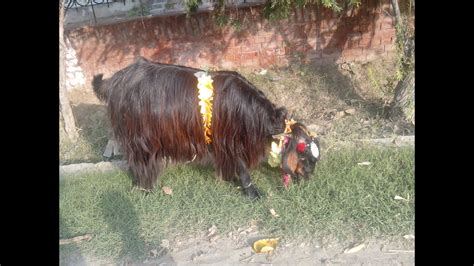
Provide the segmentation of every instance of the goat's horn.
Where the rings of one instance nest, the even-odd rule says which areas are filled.
[[[290,136],[290,134],[286,133],[280,133],[282,134],[272,135],[273,138],[277,139],[281,139],[283,137]]]
[[[313,138],[316,138],[317,137],[317,133],[313,131],[309,131],[309,135]]]

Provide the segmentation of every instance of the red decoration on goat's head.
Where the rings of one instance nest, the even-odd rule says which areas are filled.
[[[301,153],[303,153],[305,151],[306,147],[306,143],[302,142],[301,142],[297,144],[296,150]]]

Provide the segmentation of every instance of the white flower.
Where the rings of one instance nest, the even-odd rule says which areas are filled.
[[[271,145],[271,149],[273,153],[278,154],[281,152],[281,147],[280,147],[274,142],[272,142]]]

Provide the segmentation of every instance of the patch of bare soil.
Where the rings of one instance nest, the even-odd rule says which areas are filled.
[[[414,258],[413,239],[397,243],[377,240],[373,240],[350,244],[346,246],[335,244],[323,246],[314,243],[292,242],[281,241],[272,254],[258,254],[253,251],[251,246],[254,241],[263,237],[256,231],[246,229],[230,233],[226,236],[221,236],[217,234],[192,237],[185,239],[163,240],[161,246],[151,249],[147,258],[142,261],[135,261],[130,258],[121,258],[120,265],[195,265],[199,264],[214,265],[295,265],[405,265],[414,265]],[[77,252],[61,260],[61,265],[84,265],[111,264],[115,262],[94,258],[90,256],[84,256]]]
[[[414,135],[414,125],[402,120],[392,120],[387,117],[389,103],[393,97],[394,89],[396,82],[396,55],[389,55],[370,62],[360,63],[345,63],[338,65],[294,65],[281,69],[242,69],[241,71],[256,87],[264,92],[270,100],[280,106],[284,106],[289,110],[291,117],[308,125],[312,125],[314,130],[323,138],[328,139],[386,138],[395,135]]]

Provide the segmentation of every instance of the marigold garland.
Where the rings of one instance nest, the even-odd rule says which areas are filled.
[[[198,72],[194,74],[198,79],[198,85],[197,85],[199,92],[198,98],[199,98],[200,113],[201,113],[203,118],[204,134],[206,144],[211,144],[211,131],[212,111],[213,91],[213,87],[212,83],[213,81],[210,75],[205,72]]]

